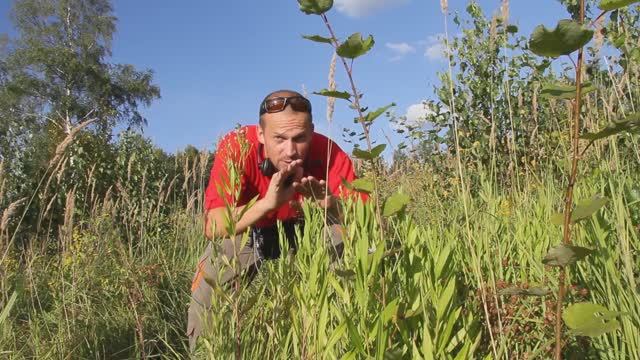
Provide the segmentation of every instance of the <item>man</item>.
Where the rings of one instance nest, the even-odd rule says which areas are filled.
[[[211,242],[199,261],[192,285],[192,298],[189,310],[187,333],[192,351],[203,326],[203,318],[211,303],[212,287],[208,284],[213,282],[222,285],[232,280],[237,272],[225,265],[234,257],[243,272],[256,271],[263,260],[277,258],[280,254],[278,234],[276,222],[281,220],[290,246],[295,248],[295,225],[299,216],[299,203],[305,198],[311,199],[327,211],[332,224],[329,237],[338,257],[341,253],[342,243],[339,226],[339,198],[350,194],[342,185],[343,180],[350,182],[356,178],[351,160],[337,145],[324,136],[314,132],[311,103],[298,92],[287,90],[279,90],[266,96],[260,105],[259,125],[243,127],[226,135],[219,144],[205,196],[205,234],[208,239],[225,239],[215,245],[219,256],[214,256]],[[241,248],[242,233],[250,230],[250,241]],[[233,226],[227,222],[229,209],[233,209]]]

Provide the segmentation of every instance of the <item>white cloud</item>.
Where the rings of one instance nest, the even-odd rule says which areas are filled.
[[[412,46],[405,42],[401,42],[403,43],[387,43],[385,44],[387,48],[388,48],[392,51],[394,55],[390,60],[392,61],[396,61],[401,59],[406,55],[410,53],[414,53],[416,51],[415,47]]]
[[[406,3],[409,0],[335,0],[334,3],[338,11],[352,17],[360,17],[368,15],[383,8]]]
[[[433,35],[428,37],[426,41],[422,42],[425,48],[424,56],[430,60],[435,61],[441,61],[446,59],[446,50],[442,42],[444,34]]]
[[[422,102],[415,104],[411,105],[408,107],[405,115],[406,119],[406,125],[415,126],[422,126],[426,124],[429,116],[435,115],[435,112],[428,107],[426,102]]]

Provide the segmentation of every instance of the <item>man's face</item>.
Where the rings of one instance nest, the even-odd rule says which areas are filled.
[[[293,111],[289,105],[283,111],[275,113],[267,113],[262,116],[263,120],[263,126],[258,126],[258,139],[264,146],[266,157],[280,170],[284,169],[290,162],[300,159],[304,161],[309,150],[313,136],[314,129],[308,113]]]

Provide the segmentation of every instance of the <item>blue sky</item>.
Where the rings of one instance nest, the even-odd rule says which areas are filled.
[[[162,98],[143,111],[149,123],[143,132],[166,151],[173,152],[190,144],[200,148],[212,149],[218,138],[237,124],[256,124],[259,101],[271,90],[283,88],[312,92],[327,87],[327,74],[332,52],[329,45],[314,43],[301,38],[302,34],[328,34],[320,17],[301,14],[295,0],[250,1],[246,0],[227,1],[193,0],[188,2],[137,0],[114,0],[113,4],[118,23],[114,41],[112,62],[133,64],[140,69],[153,69],[155,81],[161,88]],[[395,101],[397,115],[415,115],[420,106],[410,107],[432,97],[437,71],[443,70],[447,64],[438,56],[436,37],[444,32],[444,20],[438,0],[335,0],[335,5],[328,15],[338,36],[344,38],[354,32],[373,35],[376,43],[371,53],[355,60],[354,75],[357,86],[364,92],[363,104],[373,109]],[[557,19],[567,16],[556,0],[511,0],[509,19],[528,35],[536,24],[554,25]],[[353,122],[353,110],[348,109],[345,102],[337,102],[333,123],[330,128],[326,119],[326,98],[311,95],[317,131],[330,135],[349,153],[353,146],[342,141],[342,128],[347,127],[358,129]],[[385,133],[391,137],[393,147],[399,142],[386,118],[380,118],[373,129],[373,136],[383,142]],[[8,17],[12,1],[0,0],[0,32],[12,32]],[[488,15],[499,10],[501,0],[481,0],[480,4]],[[337,68],[338,89],[348,90],[348,83],[342,67]],[[450,11],[463,13],[468,1],[450,0]],[[449,18],[450,33],[458,32]]]

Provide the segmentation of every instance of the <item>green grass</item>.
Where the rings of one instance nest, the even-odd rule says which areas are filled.
[[[398,185],[415,198],[409,213],[389,220],[382,238],[372,208],[353,203],[347,207],[344,257],[333,264],[324,242],[322,215],[309,207],[297,254],[268,262],[251,284],[238,284],[239,289],[218,289],[213,303],[211,325],[201,340],[196,357],[216,359],[233,357],[239,352],[243,358],[412,358],[437,359],[496,358],[525,359],[538,350],[535,356],[548,357],[549,341],[553,339],[553,294],[545,298],[500,296],[496,292],[504,287],[540,285],[555,288],[556,270],[542,266],[541,260],[550,246],[561,242],[561,229],[548,221],[561,205],[561,188],[551,179],[529,183],[520,193],[502,194],[497,186],[486,182],[479,184],[476,196],[468,198],[470,231],[465,230],[465,213],[456,195],[442,196],[442,188],[419,192],[408,175]],[[185,328],[189,286],[196,260],[204,247],[201,212],[194,206],[172,204],[173,212],[146,216],[144,228],[129,228],[137,241],[127,243],[114,214],[126,211],[124,203],[106,203],[93,210],[91,220],[74,224],[72,239],[65,249],[36,247],[12,252],[2,265],[7,276],[2,279],[2,309],[10,306],[0,322],[0,353],[7,358],[138,358],[143,355],[178,359],[186,356]],[[618,331],[590,340],[567,337],[566,352],[584,358],[639,359],[640,350],[638,271],[640,267],[638,227],[640,204],[633,196],[638,180],[634,173],[604,170],[584,175],[577,189],[578,200],[599,192],[612,199],[604,209],[577,227],[574,243],[597,250],[595,255],[571,269],[569,283],[575,285],[568,302],[591,301],[625,313]],[[428,168],[412,170],[427,176]],[[8,302],[15,291],[15,302]]]

